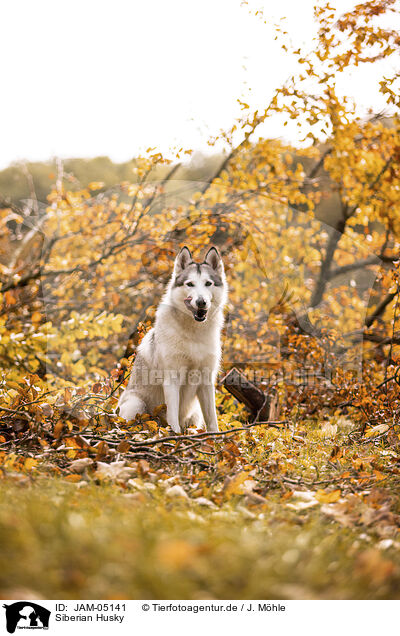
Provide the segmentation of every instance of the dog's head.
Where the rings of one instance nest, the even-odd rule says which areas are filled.
[[[202,322],[206,321],[210,309],[220,307],[225,303],[226,285],[223,263],[219,253],[215,247],[211,247],[207,253],[203,262],[199,263],[193,261],[190,251],[187,247],[183,247],[175,260],[171,291],[174,304],[185,312],[190,313],[197,322]]]

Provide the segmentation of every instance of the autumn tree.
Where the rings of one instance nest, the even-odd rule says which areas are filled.
[[[246,366],[264,365],[270,372],[268,380],[282,387],[288,409],[300,390],[296,383],[289,389],[281,374],[311,366],[316,378],[322,377],[324,388],[314,387],[326,402],[326,379],[346,368],[360,370],[360,346],[368,345],[363,357],[373,365],[373,379],[386,372],[389,346],[391,362],[395,361],[398,325],[394,313],[399,289],[391,271],[398,256],[399,134],[397,76],[379,78],[379,87],[390,109],[387,116],[360,117],[351,101],[339,89],[341,74],[391,58],[399,44],[399,34],[384,25],[397,8],[394,0],[364,2],[338,19],[328,3],[315,11],[318,30],[311,52],[291,50],[299,69],[277,89],[265,110],[254,112],[243,102],[243,117],[221,135],[228,150],[213,174],[195,187],[180,178],[185,155],[171,163],[154,150],[134,163],[131,180],[106,190],[101,182],[91,182],[87,188],[69,188],[69,177],[59,162],[55,184],[45,204],[38,204],[33,195],[31,205],[4,207],[1,212],[4,253],[1,264],[1,359],[5,403],[11,405],[27,376],[38,391],[102,382],[111,389],[110,373],[123,356],[123,369],[138,340],[137,330],[149,327],[178,246],[188,242],[196,250],[210,243],[218,245],[226,262],[231,292],[225,344],[225,363]],[[294,120],[305,140],[300,146],[260,137],[263,123]],[[333,213],[333,227],[323,215],[328,204]],[[290,46],[282,42],[283,52]]]

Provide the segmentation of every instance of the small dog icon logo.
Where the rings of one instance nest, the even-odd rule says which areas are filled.
[[[48,629],[49,619],[51,612],[47,609],[35,603],[28,601],[21,601],[9,605],[5,604],[3,606],[6,611],[6,623],[7,631],[12,634],[15,632],[16,628],[23,629]]]

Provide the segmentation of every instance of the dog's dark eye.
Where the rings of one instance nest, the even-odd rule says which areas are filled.
[[[210,281],[206,281],[205,286],[211,286],[212,284],[212,282]]]
[[[188,282],[185,284],[189,287],[193,287],[195,286],[193,282]]]

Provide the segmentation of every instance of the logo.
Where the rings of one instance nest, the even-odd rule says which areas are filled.
[[[51,612],[47,609],[35,603],[28,601],[21,601],[9,605],[5,604],[3,606],[6,611],[6,623],[7,631],[12,634],[15,632],[16,628],[21,629],[48,629],[49,619]]]

